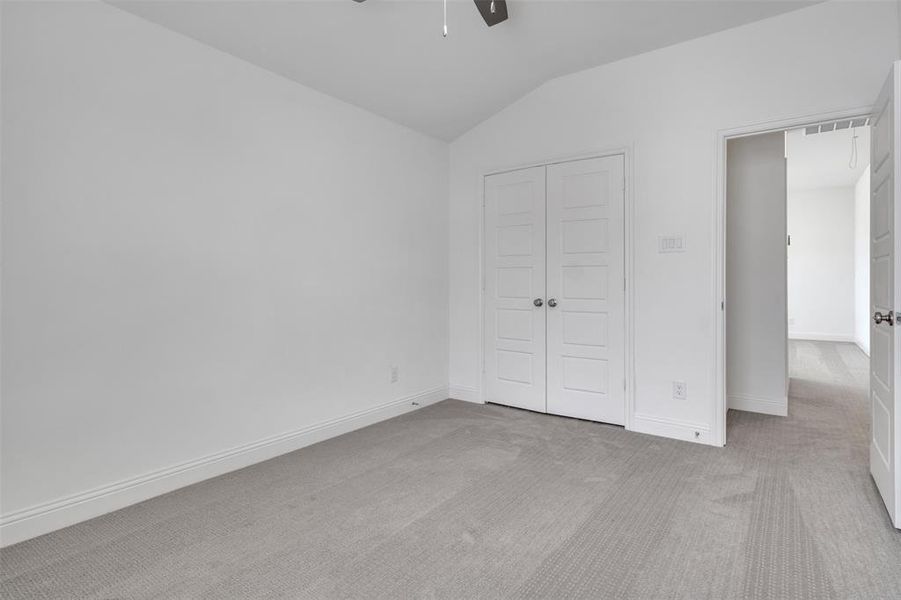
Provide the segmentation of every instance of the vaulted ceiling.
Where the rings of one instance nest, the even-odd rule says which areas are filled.
[[[786,12],[811,4],[807,1],[759,0],[662,0],[508,0],[509,20],[488,29],[471,0],[448,0],[448,37],[442,37],[442,3],[438,0],[369,0],[359,3],[348,0],[247,1],[121,0],[111,2],[120,8],[315,89],[446,141],[454,138],[549,79]]]

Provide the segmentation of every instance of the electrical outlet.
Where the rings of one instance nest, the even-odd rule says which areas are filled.
[[[390,379],[391,383],[397,383],[399,379],[399,370],[398,366],[391,366],[390,373]]]
[[[687,399],[687,386],[685,382],[673,381],[672,384],[673,395],[673,399],[678,400],[683,400]]]

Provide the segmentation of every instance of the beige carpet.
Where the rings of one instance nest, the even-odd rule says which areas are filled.
[[[729,416],[729,445],[719,449],[626,432],[619,428],[498,407],[448,401],[1,551],[1,598],[503,598],[901,598],[901,533],[891,528],[867,469],[866,359],[853,345],[802,342],[792,344],[792,397],[788,419],[732,411]]]

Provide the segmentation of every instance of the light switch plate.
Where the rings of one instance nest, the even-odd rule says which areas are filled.
[[[660,236],[658,238],[658,253],[668,253],[685,252],[685,242],[684,235],[680,234],[672,234],[674,235]]]

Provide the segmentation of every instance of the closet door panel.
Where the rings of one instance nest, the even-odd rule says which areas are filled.
[[[546,411],[546,398],[545,243],[545,167],[537,167],[485,177],[485,249],[484,380],[486,401],[542,412]]]
[[[547,173],[547,412],[609,423],[624,424],[624,333],[624,160],[622,155],[548,165]]]

